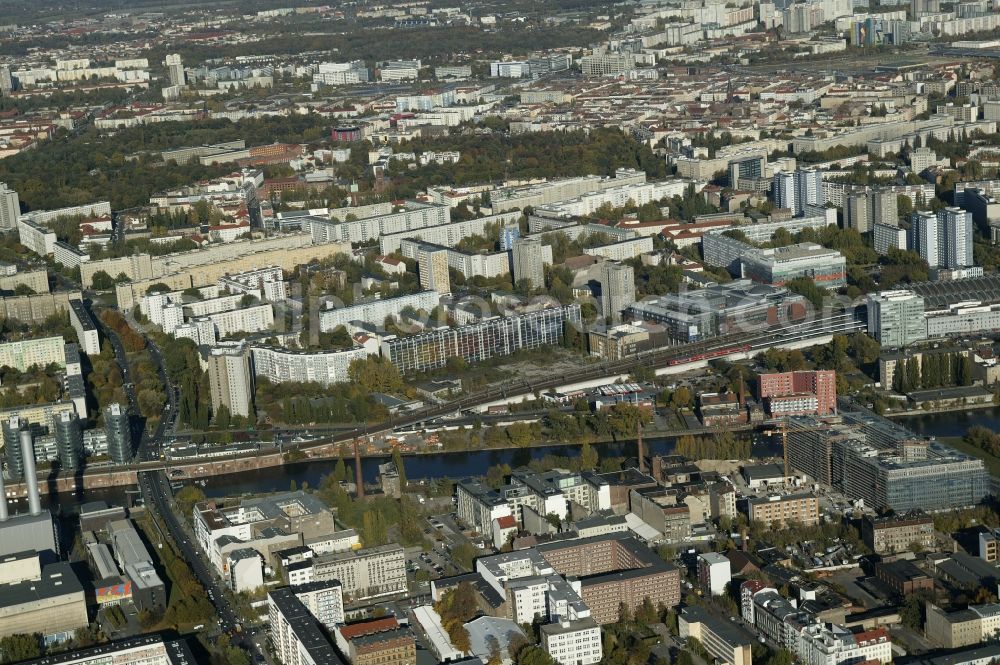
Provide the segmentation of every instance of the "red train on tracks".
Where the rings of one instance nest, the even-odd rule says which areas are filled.
[[[725,356],[733,353],[746,352],[750,351],[751,347],[748,343],[740,346],[730,347],[709,351],[682,358],[673,359],[668,362],[668,366],[673,366]]]

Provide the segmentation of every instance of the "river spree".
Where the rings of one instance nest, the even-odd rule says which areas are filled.
[[[961,437],[972,427],[977,426],[987,427],[995,432],[1000,432],[1000,406],[987,409],[916,415],[897,419],[898,423],[924,436],[945,437]]]
[[[580,447],[576,445],[558,445],[518,449],[459,452],[446,452],[407,456],[406,461],[407,476],[412,479],[439,478],[447,477],[455,479],[485,474],[490,466],[506,464],[516,468],[547,455],[579,456]],[[288,490],[293,480],[300,488],[304,483],[317,488],[323,476],[332,470],[335,461],[297,463],[245,473],[209,477],[204,491],[210,498]],[[970,428],[978,425],[1000,432],[1000,407],[985,409],[920,415],[898,419],[899,423],[921,435],[941,437],[961,436]],[[52,497],[51,504],[72,512],[80,502],[98,500],[119,503],[127,501],[124,488],[86,492],[83,496],[59,495]],[[606,457],[635,456],[635,441],[592,444],[600,455]],[[646,449],[653,454],[669,454],[674,450],[676,439],[672,437],[650,437],[645,440]],[[365,458],[363,462],[363,475],[367,483],[375,482],[379,466],[386,458]],[[753,451],[755,457],[780,456],[780,448],[756,442]],[[353,460],[345,460],[353,468]]]

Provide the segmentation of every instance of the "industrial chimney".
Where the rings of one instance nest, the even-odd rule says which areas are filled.
[[[5,522],[9,517],[8,506],[6,496],[6,490],[2,473],[0,473],[0,522]]]
[[[359,448],[359,440],[355,438],[354,443],[355,469],[356,499],[364,499],[364,482],[362,472],[362,463]]]
[[[645,455],[641,420],[638,424],[637,441],[638,469],[640,473],[646,473]]]
[[[33,516],[39,515],[42,509],[39,494],[32,432],[26,428],[19,431],[20,441],[23,460],[24,478],[27,488],[29,508],[29,513]]]

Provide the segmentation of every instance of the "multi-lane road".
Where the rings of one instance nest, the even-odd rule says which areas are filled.
[[[231,636],[231,644],[245,649],[252,655],[255,662],[267,662],[263,631],[255,626],[247,626],[245,631],[228,597],[228,591],[203,557],[195,541],[195,536],[175,511],[169,482],[164,470],[143,470],[138,473],[139,489],[147,510],[162,521],[178,553],[188,564],[193,574],[203,587],[219,618],[219,630]],[[147,337],[148,349],[166,393],[167,400],[163,414],[154,431],[141,426],[133,428],[133,438],[139,435],[134,458],[139,463],[156,461],[159,457],[165,432],[172,426],[176,418],[176,393],[166,375],[159,348]],[[111,344],[125,381],[125,390],[132,422],[141,423],[128,357],[116,334],[94,318]]]

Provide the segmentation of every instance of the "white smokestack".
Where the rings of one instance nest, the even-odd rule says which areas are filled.
[[[5,486],[2,473],[0,473],[0,522],[5,522],[9,517],[8,506],[5,492],[6,492]]]
[[[39,494],[33,442],[33,437],[30,430],[25,428],[20,431],[20,436],[21,450],[23,459],[24,477],[27,488],[29,508],[30,515],[39,515],[41,512],[41,504]]]

